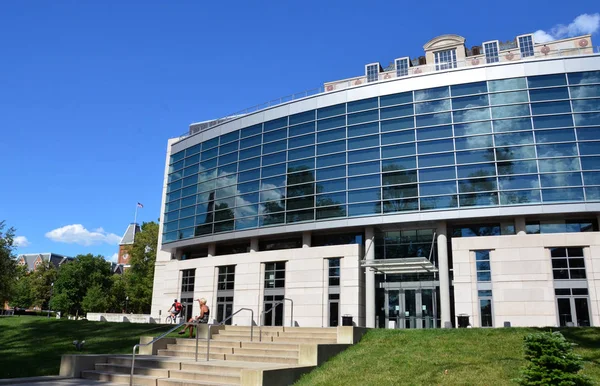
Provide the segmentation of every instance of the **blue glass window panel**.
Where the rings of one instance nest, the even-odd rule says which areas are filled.
[[[180,205],[180,200],[175,200],[177,201],[168,202],[170,203],[165,204],[165,211],[167,212],[179,209]]]
[[[167,194],[166,200],[167,202],[172,201],[181,197],[182,191],[183,190],[177,190],[177,191]]]
[[[259,227],[268,226],[284,223],[285,218],[285,214],[283,213],[272,213],[274,214],[270,214],[263,216],[259,216]]]
[[[286,138],[287,136],[287,129],[286,128],[273,131],[263,134],[263,143],[270,142]]]
[[[286,151],[278,153],[272,154],[266,156],[262,156],[262,164],[263,166],[270,165],[277,163],[284,162],[286,161]]]
[[[200,164],[200,170],[202,170],[202,171],[215,168],[217,165],[217,159],[215,158],[205,161],[202,161]]]
[[[488,86],[489,92],[507,91],[523,89],[527,88],[526,78],[511,78],[509,79],[497,80],[488,82]]]
[[[504,134],[498,134],[494,135],[495,141],[496,146],[519,145],[524,144],[528,144],[533,143],[533,132],[514,132],[516,133]]]
[[[503,118],[513,117],[528,116],[530,115],[529,104],[524,104],[520,105],[512,105],[497,107],[491,107],[492,112],[492,116],[494,119]]]
[[[413,102],[413,97],[412,92],[403,92],[405,93],[394,94],[380,97],[380,106],[382,107],[395,105],[409,103]]]
[[[336,166],[338,167],[333,167],[322,169],[318,169],[316,170],[316,174],[317,180],[321,180],[332,179],[346,176],[346,166]]]
[[[231,132],[220,136],[220,143],[221,145],[226,144],[230,142],[235,141],[239,139],[240,131],[238,130]]]
[[[600,125],[600,113],[586,113],[584,114],[574,114],[575,122],[576,126],[587,126]]]
[[[262,146],[263,150],[262,153],[265,154],[281,151],[286,149],[287,147],[287,141],[285,140],[279,140],[281,141],[273,142],[269,143]]]
[[[530,88],[536,88],[545,87],[566,85],[566,79],[565,74],[554,74],[550,75],[530,76],[528,78],[528,83]]]
[[[428,197],[420,199],[420,204],[421,210],[430,210],[437,209],[452,208],[457,207],[457,200],[456,195],[451,195],[453,196],[448,196]]]
[[[408,118],[403,118],[385,121],[381,121],[381,131],[383,132],[399,130],[411,128],[414,128],[414,120],[413,116]]]
[[[317,154],[320,155],[328,154],[338,152],[345,151],[346,149],[346,142],[347,141],[343,140],[341,141],[331,142],[317,145]]]
[[[454,179],[456,178],[455,167],[441,167],[443,168],[425,169],[418,171],[419,175],[419,180],[420,182],[440,180]]]
[[[197,144],[186,149],[185,151],[185,155],[188,157],[195,154],[199,153],[201,145],[199,144]]]
[[[589,99],[585,100],[574,100],[572,101],[573,107],[573,111],[577,112],[600,111],[600,99]]]
[[[518,118],[514,119],[495,120],[493,123],[494,129],[493,129],[495,133],[507,132],[512,131],[523,131],[532,130],[532,123],[530,118]]]
[[[218,148],[215,148],[202,152],[201,157],[202,160],[206,160],[217,156],[218,154]]]
[[[259,124],[241,129],[241,138],[244,138],[254,136],[261,133],[262,131],[262,124]]]
[[[277,129],[287,126],[288,120],[288,116],[269,121],[265,122],[264,123],[264,132],[266,132]]]
[[[584,201],[583,188],[563,188],[561,189],[542,189],[542,198],[544,202],[555,202],[578,201]]]
[[[249,158],[251,158],[262,155],[261,154],[261,146],[257,146],[255,147],[243,150],[242,149],[239,153],[239,159],[242,160]]]
[[[451,123],[451,113],[440,113],[418,116],[416,118],[416,126],[418,127],[445,124]]]
[[[589,201],[595,200],[594,201],[600,200],[600,187],[587,187],[589,188],[585,188],[586,200]]]
[[[570,87],[571,99],[581,98],[589,98],[600,97],[600,85],[596,85],[594,86],[586,86]]]
[[[243,182],[252,180],[257,179],[260,177],[260,169],[256,169],[254,170],[238,173],[238,180],[239,182]]]
[[[259,194],[260,202],[281,201],[284,197],[284,190],[286,189],[271,189],[273,190],[269,190],[261,191]]]
[[[489,102],[488,101],[488,95],[479,95],[475,96],[472,96],[460,98],[452,98],[452,109],[461,109],[481,107],[488,106]]]
[[[197,204],[196,203],[196,195],[191,195],[193,196],[189,196],[181,200],[181,207],[186,207]]]
[[[369,187],[380,186],[381,184],[381,177],[379,173],[374,175],[369,175],[357,177],[348,178],[348,189],[356,189]],[[369,199],[373,199],[372,197]]]
[[[583,142],[579,144],[580,155],[595,155],[600,154],[600,142]]]
[[[504,162],[498,162],[498,175],[512,175],[519,174],[538,173],[537,164],[535,160],[528,161],[524,161]]]
[[[507,160],[525,159],[530,158],[535,158],[535,146],[522,146],[520,147],[504,147],[495,149],[496,153],[496,158],[498,161]]]
[[[417,182],[417,170],[406,170],[408,171],[403,171],[388,173],[382,175],[382,185],[395,185],[402,184],[413,183]]]
[[[193,216],[194,215],[196,210],[195,206],[191,206],[193,207],[188,207],[180,210],[180,218],[184,218],[186,217]],[[192,226],[193,224],[193,217],[192,219]],[[191,225],[187,225],[185,226],[189,226]]]
[[[335,205],[337,206],[321,208],[316,209],[316,218],[317,220],[333,218],[340,217],[346,217],[346,205]]]
[[[181,186],[185,187],[194,184],[198,183],[198,175],[192,175],[194,176],[187,177],[183,179],[183,185]]]
[[[411,142],[415,141],[415,130],[406,130],[384,134],[381,135],[381,144],[384,145],[400,143],[405,142]]]
[[[264,178],[286,173],[286,165],[284,164],[278,164],[272,166],[264,167],[260,170],[262,170],[262,177]]]
[[[498,181],[500,189],[504,190],[523,189],[539,188],[539,183],[537,175],[524,175],[522,176],[499,177]]]
[[[346,116],[344,115],[340,116],[323,120],[321,120],[317,122],[317,129],[318,131],[330,129],[339,127],[347,125],[346,124]]]
[[[584,170],[600,170],[600,157],[581,157],[581,162],[583,171]]]
[[[453,118],[455,123],[484,120],[490,120],[490,108],[480,108],[478,109],[473,109],[457,111],[453,111]]]
[[[337,129],[324,131],[318,133],[317,136],[317,142],[322,143],[320,142],[325,142],[346,138],[346,129],[345,127]]]
[[[316,184],[316,189],[317,193],[325,193],[346,190],[346,178],[332,180],[320,182]],[[345,191],[343,194],[345,195]]]
[[[348,153],[348,162],[358,162],[372,160],[376,160],[380,158],[380,150],[378,146],[377,148],[355,151]]]
[[[557,187],[578,186],[582,185],[581,173],[559,173],[555,174],[544,174],[540,175],[541,186],[545,188],[548,187]]]
[[[409,143],[405,144],[402,144],[390,146],[386,146],[381,148],[382,158],[386,158],[397,157],[407,156],[416,154],[416,150],[415,143]]]
[[[256,136],[245,138],[240,141],[240,149],[244,149],[261,144],[262,140],[262,138],[259,134],[258,136]]]
[[[312,110],[308,111],[292,115],[290,115],[289,120],[289,126],[293,125],[311,121],[314,121],[316,116],[316,112],[315,110]]]
[[[498,206],[498,193],[493,192],[493,193],[464,194],[459,195],[459,202],[461,207],[482,206]]]
[[[246,194],[236,197],[236,206],[243,206],[251,204],[254,204],[259,202],[259,193],[257,192],[253,192],[255,193]]]
[[[289,150],[288,153],[288,157],[289,161],[303,158],[314,157],[315,153],[315,147],[313,146],[307,146],[309,147],[297,148],[299,149]]]
[[[216,147],[218,145],[219,139],[220,138],[216,137],[209,140],[205,141],[200,145],[202,145],[202,149],[203,151],[208,149]]]
[[[458,187],[459,193],[472,192],[494,191],[497,190],[497,184],[495,178],[476,178],[478,179],[458,180]]]
[[[241,193],[247,193],[259,190],[260,182],[258,181],[253,181],[246,183],[242,184],[238,184],[238,192]]]
[[[169,168],[169,173],[171,173],[178,170],[183,168],[184,163],[183,159],[182,161],[180,161],[171,165]]]
[[[214,190],[216,185],[216,180],[212,179],[214,180],[211,180],[198,184],[198,192],[202,192],[212,190]]]
[[[311,134],[307,135],[291,138],[288,141],[288,146],[289,148],[293,148],[302,146],[311,145],[315,143],[315,138],[314,134]]]
[[[485,135],[483,136],[479,136],[456,138],[455,141],[456,150],[463,150],[481,148],[493,147],[493,140],[491,135]]]
[[[571,171],[575,171],[580,170],[578,158],[560,158],[558,159],[552,159],[540,160],[538,161],[539,165],[540,173],[551,172]]]
[[[315,178],[314,173],[316,172],[312,171],[300,171],[302,172],[288,174],[288,185],[304,183],[309,182],[314,182]]]
[[[401,158],[397,158],[384,160],[382,162],[382,171],[386,172],[389,171],[412,169],[416,168],[416,157],[405,157]]]
[[[529,96],[527,91],[515,91],[511,92],[507,92],[495,94],[489,94],[490,102],[491,106],[519,103],[525,103],[529,101]]]
[[[340,192],[336,193],[322,194],[316,197],[316,206],[326,206],[342,204],[346,204],[346,192]]]
[[[534,117],[533,120],[535,129],[551,128],[568,127],[573,126],[572,114],[566,115],[542,116]]]
[[[585,185],[600,185],[600,172],[585,172],[587,173],[583,173],[583,178]]]
[[[238,171],[237,168],[237,163],[232,163],[218,168],[218,175],[230,174],[235,173]]]
[[[183,170],[182,170],[175,172],[169,175],[168,179],[169,183],[170,183],[183,177]]]
[[[415,101],[422,101],[434,99],[438,99],[445,98],[449,97],[449,88],[446,86],[441,87],[423,90],[419,90],[414,92],[414,97]]]
[[[379,214],[381,211],[381,207],[380,202],[373,202],[371,203],[364,203],[360,204],[348,205],[348,216],[357,216],[373,214]]]
[[[451,87],[451,92],[452,96],[459,96],[476,94],[485,93],[487,92],[487,85],[485,81],[481,82],[469,83],[465,84],[453,85]]]
[[[358,136],[378,133],[379,131],[379,123],[377,122],[373,122],[375,123],[371,123],[358,125],[348,127],[348,137],[353,137]]]
[[[449,126],[443,126],[427,128],[422,128],[417,130],[417,136],[418,140],[435,139],[439,138],[452,137],[453,133],[452,132],[452,126],[448,125]],[[412,140],[414,140],[414,134]],[[383,134],[382,139],[383,141]],[[397,133],[392,133],[395,134]]]
[[[225,176],[217,178],[216,183],[216,187],[219,188],[226,186],[228,186],[236,183],[237,181],[237,176]]]
[[[488,149],[484,150],[478,150],[462,152],[456,152],[456,160],[457,164],[472,163],[483,162],[487,162],[494,161],[494,153],[493,149]]]
[[[439,182],[423,184],[419,184],[420,196],[428,196],[450,194],[456,194],[457,192],[456,181],[446,181],[444,182]]]
[[[192,185],[188,187],[187,187],[182,190],[181,191],[181,196],[184,197],[191,195],[195,195],[196,194],[198,189],[198,185]]]
[[[309,158],[311,159],[306,159],[294,161],[292,162],[288,162],[287,167],[287,171],[288,173],[313,169],[315,168],[315,159],[313,158]]]
[[[227,221],[216,223],[214,225],[214,233],[232,231],[234,228],[234,222],[232,219],[231,221]]]
[[[455,161],[454,160],[454,153],[440,153],[442,154],[423,155],[419,156],[418,161],[420,167],[428,167],[450,165],[454,165]]]
[[[379,173],[380,171],[380,163],[377,161],[373,162],[367,162],[355,164],[348,165],[348,175],[351,176],[364,174]]]
[[[255,228],[258,226],[258,219],[255,215],[255,217],[248,217],[239,219],[235,218],[235,229],[238,230],[248,229]]]
[[[582,141],[583,140],[600,140],[600,127],[590,127],[588,128],[578,128],[577,130],[577,134],[578,140]]]
[[[286,183],[286,176],[284,175],[280,175],[282,176],[278,176],[265,179],[262,179],[261,182],[260,186],[261,190],[266,190],[281,187],[285,187]]]
[[[417,184],[408,184],[410,185],[391,186],[387,186],[382,189],[384,199],[394,199],[399,198],[414,197],[418,196],[418,191]]]
[[[475,122],[477,123],[460,124],[454,125],[454,133],[456,136],[473,135],[478,134],[491,133],[492,129],[491,128],[491,122]]]
[[[380,112],[380,118],[383,119],[393,118],[400,117],[409,116],[414,114],[413,104],[406,104],[408,105],[403,105],[381,109]]]
[[[351,191],[348,192],[348,202],[353,203],[367,201],[372,201],[380,198],[381,196],[379,188],[366,189]]]
[[[379,146],[379,135],[370,135],[372,136],[368,136],[351,139],[348,140],[348,150],[356,149],[375,146]]]
[[[573,156],[577,156],[577,148],[575,143],[563,143],[561,144],[538,145],[537,148],[538,157],[552,157]]]
[[[311,123],[307,123],[294,126],[289,128],[289,136],[291,137],[299,135],[311,133],[315,132],[315,122],[309,122]]]
[[[348,113],[350,113],[360,111],[377,108],[378,106],[378,98],[377,97],[373,98],[365,99],[347,103],[347,109]]]
[[[236,152],[221,156],[219,156],[218,163],[220,165],[228,164],[234,162],[236,162],[238,159],[238,153]]]
[[[185,151],[181,151],[172,155],[171,154],[170,162],[171,164],[182,160],[185,156]]]
[[[211,192],[205,192],[197,195],[197,203],[205,203],[202,205],[206,205],[206,202],[212,199],[213,197],[213,193]],[[198,205],[197,208],[197,213],[199,212],[198,207],[199,209],[201,205]]]
[[[164,220],[162,220],[166,223],[171,221],[176,220],[179,218],[179,212],[177,211],[172,211],[174,212],[166,213],[164,216]],[[167,231],[167,229],[163,229],[163,231]]]
[[[334,116],[341,115],[346,113],[346,104],[337,104],[339,105],[328,106],[330,107],[321,108],[317,110],[317,118],[319,119],[328,118]]]
[[[571,112],[571,106],[569,101],[561,101],[557,102],[535,103],[531,105],[532,115],[543,115],[550,114],[567,113]]]
[[[445,100],[440,100],[427,102],[417,103],[414,104],[415,112],[416,114],[420,114],[438,112],[451,110],[451,104],[450,99],[443,99]]]
[[[378,120],[379,118],[379,110],[372,110],[363,112],[360,113],[350,114],[346,117],[348,117],[348,125],[356,124],[361,123]]]
[[[535,131],[535,138],[537,143],[562,142],[575,141],[575,134],[574,129],[562,129],[558,130],[551,130]]]
[[[467,178],[488,176],[492,176],[496,174],[496,169],[493,163],[487,164],[479,164],[459,166],[457,168],[457,172],[458,178]]]
[[[217,174],[216,169],[213,169],[199,174],[199,182],[201,182],[209,180],[217,177]]]
[[[163,232],[170,232],[178,229],[178,221],[172,221],[174,222],[166,223],[165,223],[163,228]]]
[[[541,89],[535,90],[529,90],[530,99],[532,102],[552,100],[569,99],[569,94],[568,90],[565,86],[560,88]]]
[[[583,72],[571,73],[567,74],[568,79],[570,84],[581,84],[600,83],[600,71],[589,71],[587,72]]]
[[[317,158],[317,168],[319,168],[341,164],[345,164],[346,162],[346,153],[338,153],[340,154],[335,154],[331,155],[323,156]]]

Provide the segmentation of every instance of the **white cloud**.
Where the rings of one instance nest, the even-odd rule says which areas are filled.
[[[30,243],[28,239],[24,236],[15,236],[13,240],[13,245],[16,247],[26,247],[30,245]]]
[[[101,228],[91,231],[88,230],[80,224],[73,224],[71,225],[67,225],[53,230],[46,233],[45,236],[53,241],[71,244],[77,244],[85,246],[97,245],[104,243],[111,245],[118,245],[121,239],[121,237],[115,234],[106,232]]]
[[[578,16],[568,25],[560,24],[553,26],[549,31],[539,30],[534,33],[534,41],[538,43],[543,43],[554,40],[581,35],[590,34],[595,34],[600,28],[600,13],[593,14],[582,14]]]
[[[109,257],[105,257],[105,260],[112,262],[117,263],[118,259],[118,253],[114,253],[113,255]]]

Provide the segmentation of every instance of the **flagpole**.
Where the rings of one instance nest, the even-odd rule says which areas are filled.
[[[136,224],[137,218],[137,214],[139,205],[136,202],[136,206],[134,218],[134,224]]]

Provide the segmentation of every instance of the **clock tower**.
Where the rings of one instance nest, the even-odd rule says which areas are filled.
[[[125,266],[129,266],[130,262],[130,258],[129,251],[134,242],[135,236],[141,230],[138,224],[132,222],[128,227],[120,242],[119,246],[118,259],[117,263]]]

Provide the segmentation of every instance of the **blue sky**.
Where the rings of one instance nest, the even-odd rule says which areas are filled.
[[[492,39],[509,40],[520,34],[538,31],[560,37],[582,28],[598,29],[598,2],[503,1],[495,4],[476,1],[441,3],[374,1],[240,1],[218,2],[192,1],[5,1],[0,4],[0,219],[17,228],[19,243],[18,253],[54,252],[69,255],[92,253],[111,257],[117,252],[119,239],[133,218],[137,201],[144,204],[138,215],[139,222],[159,219],[167,139],[186,132],[190,123],[215,118],[279,97],[321,86],[323,82],[361,75],[365,64],[378,61],[384,66],[397,57],[422,55],[422,45],[435,36],[451,32],[464,36],[469,47]],[[595,45],[600,45],[600,36],[594,33]],[[582,13],[590,16],[576,19]]]

